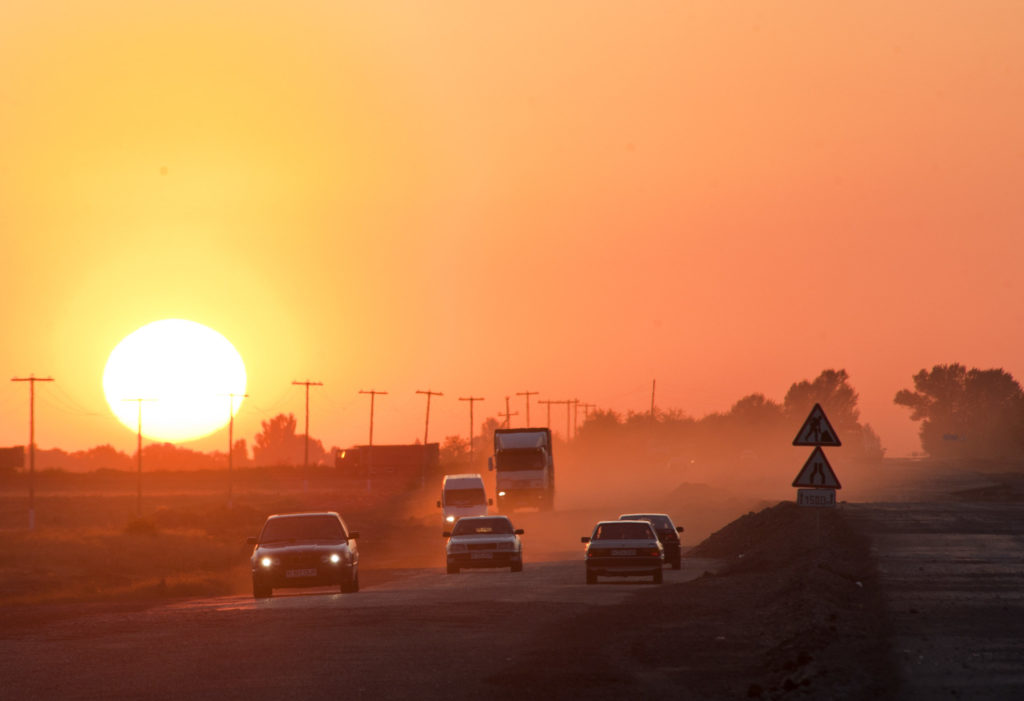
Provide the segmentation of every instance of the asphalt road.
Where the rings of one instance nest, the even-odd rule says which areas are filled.
[[[897,698],[909,700],[966,699],[999,701],[1024,698],[1024,503],[946,501],[941,503],[891,503],[856,505],[848,511],[859,527],[870,536],[885,599],[890,639],[890,656],[900,677]]]
[[[46,618],[9,621],[0,628],[0,675],[4,698],[181,698],[198,699],[367,698],[492,698],[507,692],[508,674],[517,668],[535,636],[583,613],[595,615],[653,587],[648,578],[608,579],[596,586],[585,585],[582,561],[527,563],[522,573],[487,569],[446,576],[441,569],[410,569],[375,575],[380,582],[356,594],[340,594],[328,589],[286,590],[265,601],[243,596],[193,600],[136,611],[114,606],[55,607]],[[711,562],[689,559],[680,571],[665,569],[665,585],[701,576]]]

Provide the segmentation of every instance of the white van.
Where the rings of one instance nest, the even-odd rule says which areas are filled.
[[[460,518],[466,516],[488,516],[488,506],[494,502],[487,497],[482,477],[479,473],[473,474],[461,474],[445,475],[442,482],[441,497],[436,506],[443,510],[444,527],[450,527]]]

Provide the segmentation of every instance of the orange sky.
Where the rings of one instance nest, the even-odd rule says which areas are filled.
[[[425,400],[415,389],[443,391],[431,404],[431,440],[468,432],[468,407],[457,396],[484,396],[475,417],[496,416],[510,394],[521,423],[525,389],[623,411],[645,409],[656,377],[659,405],[702,417],[756,391],[780,402],[791,383],[844,367],[861,397],[862,419],[874,425],[892,456],[917,450],[916,426],[891,399],[919,370],[941,362],[1004,368],[1022,381],[1024,218],[1024,5],[1012,2],[770,2],[443,2],[30,2],[17,0],[0,5],[0,232],[3,254],[0,366],[8,376],[51,375],[59,382],[38,388],[37,443],[72,450],[109,442],[130,453],[136,437],[109,413],[100,384],[107,355],[121,338],[149,321],[176,316],[204,323],[231,339],[247,363],[250,396],[236,421],[235,434],[251,441],[262,419],[304,409],[299,379],[325,382],[311,393],[311,433],[333,446],[367,441],[370,401],[358,389],[387,390],[377,401],[374,442],[409,442],[422,437]],[[0,446],[27,442],[27,387],[0,382]],[[226,430],[187,446],[201,450],[226,449]]]

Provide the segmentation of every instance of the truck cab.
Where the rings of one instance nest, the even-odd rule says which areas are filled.
[[[488,508],[494,501],[487,497],[482,476],[478,474],[461,474],[445,475],[442,481],[441,498],[437,502],[437,507],[442,509],[444,528],[449,531],[451,527],[460,518],[468,516],[488,516]]]
[[[521,507],[534,508],[544,511],[553,509],[555,488],[551,433],[549,428],[522,428],[518,429],[497,429],[494,433],[494,455],[488,459],[488,469],[496,472],[496,487],[499,512],[505,513]]]

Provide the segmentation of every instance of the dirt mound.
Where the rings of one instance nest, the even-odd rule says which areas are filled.
[[[571,619],[555,621],[520,664],[495,680],[495,698],[521,698],[542,693],[548,698],[755,699],[823,698],[836,699],[892,699],[893,673],[889,662],[884,612],[869,543],[848,524],[843,509],[806,509],[787,501],[755,513],[751,512],[708,537],[687,556],[722,560],[716,571],[689,582],[640,589],[626,604]]]

